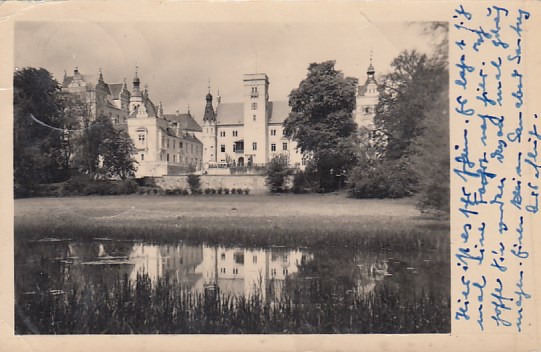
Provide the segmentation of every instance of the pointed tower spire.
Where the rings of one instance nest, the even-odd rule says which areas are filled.
[[[219,89],[218,88],[217,95],[217,103],[220,104],[221,102],[221,98]]]
[[[210,92],[210,78],[208,81],[208,93],[206,96],[206,104],[203,119],[204,122],[214,122],[215,120],[215,115],[212,102],[213,101],[213,97],[211,93]]]
[[[163,106],[161,100],[159,103],[159,117],[162,118],[163,118]]]

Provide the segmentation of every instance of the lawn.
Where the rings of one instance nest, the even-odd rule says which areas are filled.
[[[361,200],[348,198],[343,194],[307,195],[281,194],[279,195],[149,196],[141,195],[19,199],[15,201],[15,232],[18,238],[68,237],[72,238],[113,236],[117,238],[149,240],[183,239],[225,244],[229,242],[248,245],[288,245],[292,246],[347,245],[365,244],[368,239],[376,239],[375,246],[384,245],[392,239],[405,239],[416,247],[423,240],[448,242],[448,222],[424,217],[415,207],[412,199],[391,200],[387,199]],[[392,245],[400,246],[399,242],[393,241]]]

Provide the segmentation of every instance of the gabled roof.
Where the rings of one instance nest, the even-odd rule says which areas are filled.
[[[242,125],[244,122],[244,103],[221,103],[217,109],[217,125]],[[274,102],[269,102],[268,108],[269,122],[274,124],[281,123],[288,117],[291,110],[287,101],[276,101]]]
[[[216,111],[216,115],[217,125],[242,125],[244,122],[244,103],[222,103],[218,105]]]
[[[277,101],[275,102],[269,102],[269,123],[283,123],[288,116],[291,111],[288,101]]]
[[[169,121],[178,123],[181,129],[193,132],[202,132],[202,127],[198,124],[190,113],[186,113],[180,114],[164,114],[164,118]]]
[[[111,95],[115,100],[120,99],[120,94],[122,90],[123,83],[111,83],[113,84],[108,84],[109,90]]]

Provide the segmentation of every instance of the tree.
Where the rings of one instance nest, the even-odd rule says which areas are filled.
[[[92,178],[111,178],[118,177],[122,179],[133,176],[135,169],[135,161],[133,157],[136,151],[131,139],[125,131],[115,129],[110,118],[104,115],[99,115],[88,127],[84,129],[79,141],[79,149],[76,160],[80,172],[88,175]]]
[[[105,171],[107,177],[117,177],[124,179],[134,176],[136,169],[135,163],[136,162],[133,156],[136,152],[136,150],[132,140],[126,131],[118,129],[113,129],[109,134],[108,138],[104,140],[99,151],[103,157],[103,168]]]
[[[319,176],[320,187],[327,191],[334,189],[340,184],[340,177],[355,163],[356,157],[355,143],[353,139],[357,128],[353,118],[357,80],[350,77],[344,77],[343,73],[335,69],[335,61],[328,61],[320,63],[309,64],[307,77],[289,95],[290,114],[284,122],[284,129],[287,136],[297,142],[301,152],[310,154],[312,166]]]
[[[266,175],[266,183],[272,193],[281,192],[285,190],[286,177],[290,174],[288,167],[288,163],[287,156],[281,154],[273,157],[270,161],[267,166]]]
[[[374,121],[377,131],[383,134],[386,139],[386,148],[385,155],[387,159],[396,160],[412,152],[410,148],[413,141],[422,134],[423,128],[422,122],[425,118],[429,109],[446,84],[448,75],[447,71],[440,61],[429,58],[426,54],[422,54],[414,51],[405,51],[392,61],[393,72],[384,77],[382,90],[376,110]]]
[[[62,103],[59,97],[60,87],[48,71],[42,68],[24,68],[14,73],[14,180],[16,196],[28,195],[37,184],[62,181],[68,176],[69,157],[64,153],[65,131],[70,128],[76,128],[76,123],[67,116],[63,115]]]

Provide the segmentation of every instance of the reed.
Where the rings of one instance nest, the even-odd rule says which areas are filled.
[[[18,297],[16,313],[16,334],[276,334],[349,333],[442,333],[450,331],[450,303],[448,295],[421,294],[411,299],[402,299],[400,292],[383,285],[374,292],[364,296],[343,287],[336,287],[314,280],[307,286],[288,283],[280,295],[274,299],[264,299],[261,290],[249,296],[236,296],[222,293],[218,290],[203,292],[194,292],[183,289],[165,277],[153,283],[146,273],[140,273],[132,283],[126,276],[120,277],[111,288],[101,285],[79,287],[75,285],[67,292],[57,293],[47,291],[37,292],[30,296]]]

